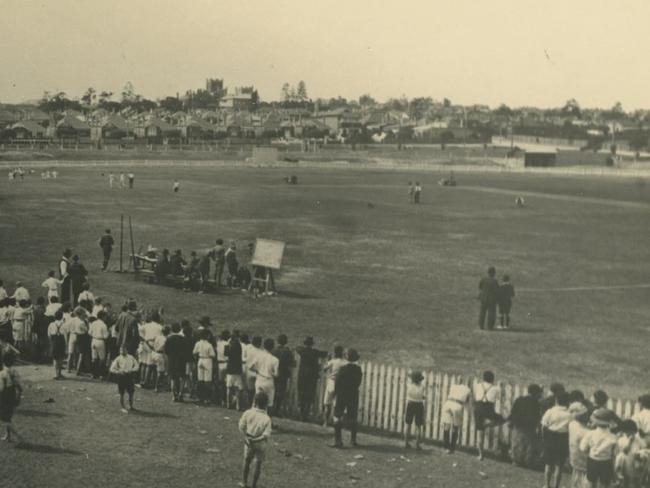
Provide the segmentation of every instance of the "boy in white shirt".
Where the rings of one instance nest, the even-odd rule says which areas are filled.
[[[443,442],[448,454],[452,454],[455,450],[463,420],[465,406],[469,401],[471,394],[469,387],[463,384],[461,379],[458,383],[451,385],[447,399],[442,406],[441,419],[443,426]]]
[[[96,297],[94,303],[91,314],[91,316],[98,318],[99,317],[98,313],[104,310],[104,305],[103,305],[101,297]]]
[[[256,393],[263,392],[267,395],[269,412],[273,406],[273,400],[275,393],[275,379],[278,375],[279,361],[272,353],[275,346],[275,341],[268,337],[264,342],[264,349],[258,353],[250,367],[256,374],[256,378],[255,385]]]
[[[56,313],[60,308],[61,310],[62,305],[63,304],[59,303],[59,298],[56,296],[54,296],[50,298],[50,302],[46,307],[45,311],[45,315],[48,317],[55,317]]]
[[[563,391],[556,394],[556,405],[547,410],[542,418],[544,454],[546,488],[559,488],[561,483],[562,469],[569,455],[569,437],[568,433],[569,423],[574,419],[568,409],[569,403],[569,396],[567,392]],[[551,485],[554,478],[555,484]]]
[[[238,485],[241,487],[248,487],[248,479],[251,465],[254,461],[253,481],[251,487],[256,488],[260,476],[262,464],[265,458],[268,441],[271,435],[272,429],[272,422],[266,411],[269,409],[268,400],[268,396],[263,392],[258,392],[255,396],[254,403],[254,407],[244,412],[239,422],[239,429],[244,437],[244,461],[242,477],[242,482]]]
[[[167,337],[170,332],[170,326],[165,326],[162,331],[162,334],[159,335],[154,339],[153,344],[152,361],[156,369],[156,373],[154,385],[154,390],[158,393],[162,378],[166,375],[167,369],[167,358],[164,352]]]
[[[47,279],[43,282],[41,286],[47,289],[48,302],[51,303],[53,297],[59,298],[59,285],[62,284],[62,281],[55,278],[55,271],[49,271]]]
[[[99,378],[102,373],[102,366],[105,362],[107,353],[106,343],[109,336],[108,328],[104,320],[107,316],[103,310],[98,313],[98,314],[96,319],[90,324],[89,331],[91,338],[91,348],[92,370],[93,378]]]
[[[590,420],[595,429],[587,433],[580,442],[580,449],[588,454],[587,465],[587,478],[591,488],[608,488],[611,484],[614,477],[613,462],[618,439],[610,430],[610,426],[614,420],[609,410],[603,408],[599,408],[593,412]]]
[[[569,413],[575,418],[569,424],[568,428],[569,436],[569,459],[572,470],[571,487],[581,488],[586,487],[587,483],[586,473],[587,471],[587,456],[580,448],[580,443],[584,437],[591,430],[588,428],[589,412],[586,406],[581,402],[574,402],[569,407]]]
[[[495,377],[493,371],[485,371],[483,374],[483,381],[479,383],[475,383],[473,395],[474,399],[474,408],[475,426],[477,433],[477,438],[478,456],[479,460],[483,460],[483,450],[485,429],[503,424],[505,420],[501,415],[496,412],[495,407],[496,402],[500,394],[500,388],[494,385]]]
[[[120,349],[120,354],[113,362],[110,367],[110,373],[117,375],[118,381],[118,390],[120,397],[121,411],[127,414],[129,410],[135,410],[133,405],[134,397],[134,376],[138,371],[138,362],[134,357],[128,354],[124,344]],[[124,394],[128,394],[129,408],[127,411],[124,401]]]
[[[334,349],[334,357],[328,361],[323,370],[326,375],[326,388],[323,400],[324,420],[323,426],[327,428],[331,415],[331,414],[335,399],[335,379],[341,367],[348,363],[343,357],[344,350],[342,346],[338,345]]]
[[[211,395],[211,389],[213,370],[213,362],[216,355],[214,348],[207,340],[210,334],[209,329],[202,329],[200,332],[200,338],[194,347],[193,352],[197,365],[197,395],[200,402],[207,403]]]
[[[424,377],[421,372],[415,372],[411,374],[406,391],[406,406],[404,434],[405,448],[410,448],[410,436],[411,426],[415,421],[416,429],[416,449],[421,450],[420,444],[424,419],[425,386],[423,382]]]

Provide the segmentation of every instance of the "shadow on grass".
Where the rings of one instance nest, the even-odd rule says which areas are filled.
[[[282,290],[280,294],[283,297],[291,298],[296,299],[322,299],[322,297],[320,296],[313,295],[309,294],[305,294],[293,291],[288,291]]]
[[[306,430],[289,427],[283,425],[281,419],[280,419],[277,426],[274,426],[274,435],[287,435],[295,437],[318,438],[322,438],[324,439],[329,438],[334,439],[334,432],[332,428],[325,430]]]
[[[52,412],[37,410],[23,409],[19,409],[15,412],[20,416],[33,417],[56,417],[60,418],[65,416],[64,414],[57,412]]]
[[[502,332],[507,334],[514,333],[533,334],[538,333],[542,333],[546,332],[546,329],[540,328],[511,328],[503,331],[499,331],[497,332]]]
[[[20,449],[43,454],[52,454],[77,455],[84,455],[81,451],[59,447],[51,446],[42,444],[38,444],[29,442],[22,442],[16,445],[16,449]]]
[[[150,418],[159,418],[176,419],[180,418],[180,416],[162,412],[146,411],[137,409],[130,411],[131,415],[133,415]]]

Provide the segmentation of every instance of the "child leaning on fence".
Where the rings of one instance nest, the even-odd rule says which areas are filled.
[[[422,428],[424,421],[425,387],[423,383],[424,375],[419,371],[411,374],[406,391],[406,406],[404,436],[405,448],[410,448],[410,433],[412,424],[415,423],[416,429],[416,449],[420,450],[421,446]]]

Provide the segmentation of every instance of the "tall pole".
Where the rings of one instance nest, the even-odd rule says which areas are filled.
[[[125,215],[121,214],[120,233],[120,267],[119,269],[121,274],[123,271],[123,246],[124,216]]]
[[[131,251],[134,273],[138,274],[138,269],[135,254],[135,252],[133,234],[131,217],[129,214],[129,227],[130,233]]]

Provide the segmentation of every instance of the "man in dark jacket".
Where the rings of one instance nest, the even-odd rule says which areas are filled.
[[[139,327],[138,329],[139,321],[137,315],[137,305],[135,301],[131,300],[128,304],[127,310],[123,310],[118,317],[115,325],[118,336],[118,347],[124,346],[129,354],[136,357],[140,340]]]
[[[99,242],[99,246],[101,247],[103,254],[103,260],[102,271],[106,271],[112,252],[112,248],[114,244],[114,240],[111,234],[111,229],[106,229],[104,234],[101,238]]]
[[[326,352],[313,349],[314,341],[312,337],[307,337],[304,341],[304,347],[298,347],[296,350],[300,357],[300,363],[298,371],[298,397],[301,419],[304,421],[308,420],[312,406],[315,401],[317,384],[321,368],[320,363],[321,359],[327,356]]]
[[[496,271],[494,267],[489,267],[487,275],[480,280],[479,285],[479,296],[480,304],[479,325],[480,329],[484,329],[486,316],[487,314],[487,326],[488,330],[493,330],[496,322],[496,310],[498,297],[499,285],[495,277]]]
[[[347,421],[351,434],[351,444],[357,447],[357,421],[359,401],[359,388],[361,384],[363,374],[361,368],[357,363],[359,359],[359,355],[355,349],[348,349],[347,356],[348,363],[340,368],[335,381],[335,393],[336,397],[334,413],[335,443],[330,447],[343,448],[342,435],[344,420]]]
[[[71,286],[71,280],[69,272],[71,265],[71,259],[72,253],[70,249],[65,249],[59,263],[59,279],[62,280],[61,287],[61,297],[60,302],[63,303],[68,302],[72,302],[71,295],[72,291]]]
[[[74,255],[72,264],[70,265],[68,273],[69,273],[72,287],[72,292],[73,306],[78,306],[78,298],[79,294],[83,291],[83,285],[86,281],[86,279],[88,272],[85,267],[80,261],[79,255]]]
[[[171,333],[167,338],[164,348],[164,352],[167,356],[168,360],[168,371],[171,383],[171,388],[174,402],[183,402],[183,383],[186,376],[187,352],[189,339],[184,336],[181,332],[181,325],[177,322],[173,322],[171,326]]]
[[[293,353],[287,345],[288,339],[285,334],[280,334],[277,340],[278,346],[273,350],[273,355],[279,359],[278,375],[275,379],[275,398],[274,402],[275,416],[281,417],[282,413],[282,407],[285,400],[292,371],[296,364]]]

